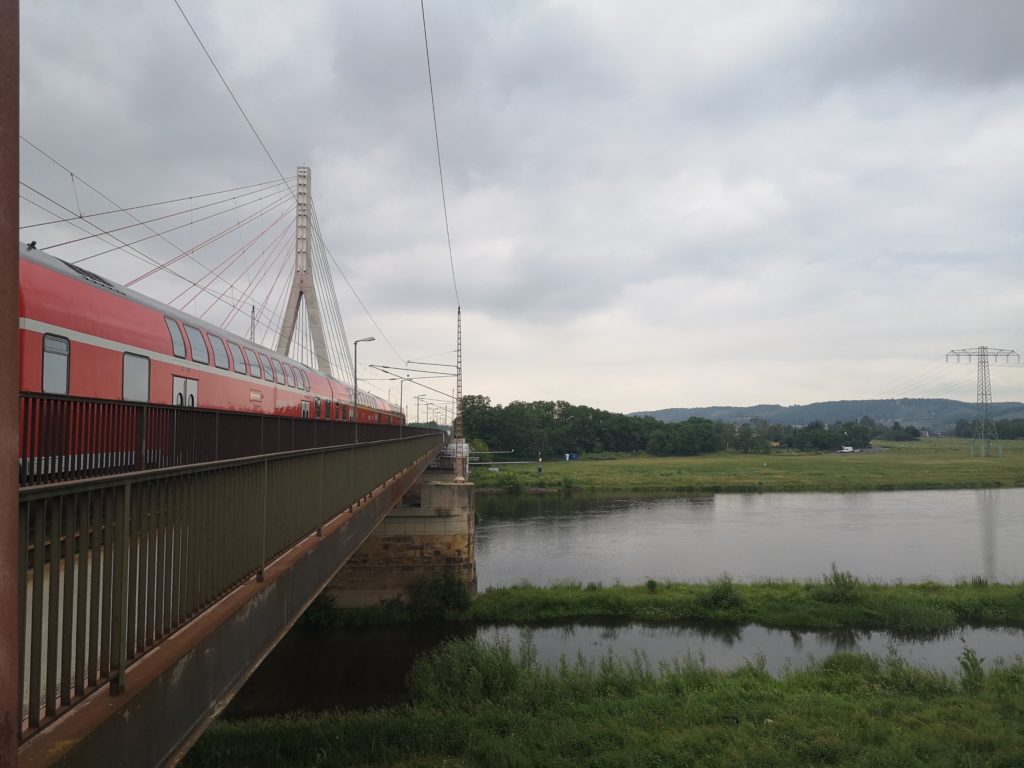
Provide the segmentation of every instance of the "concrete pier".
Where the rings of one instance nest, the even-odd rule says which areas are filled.
[[[372,605],[395,598],[407,600],[409,587],[417,581],[446,572],[457,575],[473,595],[476,590],[476,570],[474,545],[475,523],[474,487],[472,483],[456,483],[451,473],[427,471],[419,482],[387,516],[361,548],[353,555],[324,591],[338,607],[358,607]]]

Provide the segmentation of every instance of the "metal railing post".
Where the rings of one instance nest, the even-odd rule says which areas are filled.
[[[264,571],[266,563],[267,525],[267,503],[268,481],[268,462],[265,458],[262,463],[263,467],[262,513],[261,538],[260,563],[257,572],[257,581],[260,582],[264,581]]]
[[[115,565],[117,575],[114,581],[112,602],[114,611],[112,632],[111,636],[114,644],[112,661],[116,664],[116,673],[110,680],[110,690],[113,695],[124,691],[127,660],[129,592],[130,575],[128,566],[129,558],[129,535],[132,481],[125,481],[120,513],[116,523],[116,541],[117,549]]]
[[[322,448],[320,451],[320,469],[318,475],[319,494],[318,492],[319,506],[317,518],[320,522],[316,530],[316,534],[319,538],[323,538],[323,530],[322,523],[325,518],[327,508],[324,489],[324,474],[325,452]]]

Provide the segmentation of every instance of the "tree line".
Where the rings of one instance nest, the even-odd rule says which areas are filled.
[[[847,446],[857,449],[869,447],[872,439],[910,440],[920,438],[921,432],[913,426],[881,426],[865,416],[858,421],[826,425],[820,421],[801,427],[768,423],[758,419],[739,425],[696,417],[673,423],[662,422],[650,416],[630,416],[560,401],[514,401],[505,406],[492,404],[489,397],[467,394],[462,401],[463,430],[475,452],[510,451],[527,459],[588,453],[646,453],[663,456],[695,455],[726,450],[749,453],[766,452],[775,446],[800,450],[832,451]]]
[[[1024,439],[1024,419],[1014,419],[998,420],[994,422],[997,434],[1000,439]],[[954,430],[954,435],[958,437],[965,437],[970,438],[974,436],[975,425],[976,421],[964,419],[959,419]]]

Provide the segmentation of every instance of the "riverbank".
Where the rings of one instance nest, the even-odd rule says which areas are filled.
[[[995,457],[970,456],[971,440],[954,438],[928,438],[917,441],[901,442],[876,441],[877,451],[840,454],[817,454],[789,452],[762,454],[723,453],[688,457],[624,457],[602,460],[556,461],[500,464],[472,469],[471,477],[479,492],[511,491],[562,492],[668,492],[684,494],[744,493],[810,491],[834,492],[1024,487],[1024,441],[998,441]]]
[[[408,606],[396,601],[364,609],[337,610],[322,600],[315,604],[305,621],[335,626],[360,626],[407,622],[431,616],[462,622],[512,624],[578,621],[664,623],[709,620],[795,630],[855,629],[915,633],[948,631],[965,625],[1024,627],[1024,584],[992,584],[980,579],[954,584],[880,584],[863,582],[853,574],[835,569],[818,580],[739,583],[724,575],[710,582],[684,584],[652,581],[636,586],[568,583],[539,588],[526,584],[485,590],[468,606],[456,601],[452,586],[440,582],[424,590],[424,602]]]
[[[970,648],[961,653],[959,675],[917,669],[894,657],[839,654],[775,679],[756,660],[728,673],[711,669],[692,656],[655,669],[641,656],[629,660],[609,657],[595,663],[569,661],[553,669],[539,664],[528,645],[515,654],[507,647],[462,640],[449,642],[420,661],[411,673],[412,705],[371,711],[214,723],[184,759],[184,766],[283,766],[387,765],[392,766],[560,766],[763,765],[911,766],[1020,765],[1024,760],[1024,665],[1018,660],[986,671]]]

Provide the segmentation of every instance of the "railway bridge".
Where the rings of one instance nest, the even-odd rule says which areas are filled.
[[[443,432],[400,425],[363,425],[355,436],[353,423],[218,412],[147,404],[113,404],[22,393],[20,399],[23,436],[18,507],[18,633],[19,641],[18,766],[115,765],[166,765],[182,755],[313,600],[327,585],[340,592],[353,587],[351,578],[332,581],[362,546],[370,551],[356,569],[362,573],[382,548],[366,542],[390,512],[409,518],[401,499],[419,482],[426,521],[441,520],[442,535],[457,517],[464,549],[454,560],[449,549],[433,567],[457,567],[470,580],[476,579],[471,557],[472,487],[445,473]],[[425,546],[391,532],[391,559],[380,567],[422,574]],[[435,469],[424,487],[422,477],[432,464]],[[393,590],[399,581],[384,579]]]

